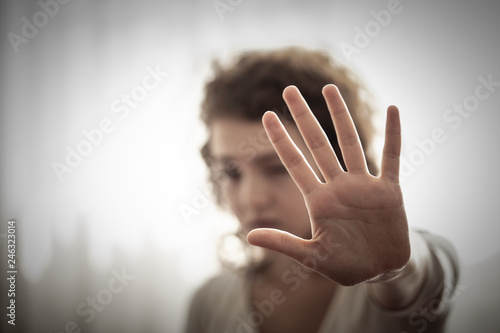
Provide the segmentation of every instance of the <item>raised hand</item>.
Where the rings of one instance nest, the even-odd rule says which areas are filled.
[[[277,229],[254,229],[247,236],[249,243],[282,253],[342,285],[353,285],[406,265],[410,255],[410,247],[408,227],[399,180],[399,160],[401,144],[400,124],[398,109],[394,106],[388,107],[385,140],[380,177],[375,177],[368,172],[365,157],[353,122],[345,104],[336,86],[327,84],[322,90],[332,117],[347,171],[343,170],[325,134],[296,87],[290,86],[285,89],[283,95],[298,128],[318,167],[324,180],[320,180],[288,134],[275,113],[267,111],[263,118],[263,123],[269,138],[280,158],[303,195],[308,209],[311,224],[312,238],[307,240]]]

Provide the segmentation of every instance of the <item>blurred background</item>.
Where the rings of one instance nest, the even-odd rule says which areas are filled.
[[[216,239],[233,228],[236,221],[216,208],[206,182],[206,171],[198,152],[207,135],[197,115],[204,81],[210,77],[210,62],[216,58],[226,59],[239,51],[295,45],[326,50],[359,73],[377,98],[382,112],[390,103],[400,106],[404,133],[402,183],[410,225],[448,237],[458,249],[463,270],[460,296],[455,297],[448,332],[498,332],[500,303],[500,223],[498,160],[500,87],[500,1],[466,1],[349,1],[289,0],[117,1],[10,0],[1,2],[0,188],[1,284],[2,332],[72,332],[182,332],[189,300],[196,288],[219,269],[216,257]],[[7,323],[9,276],[7,244],[9,219],[15,219],[16,327]],[[392,10],[390,18],[380,16],[381,10]]]

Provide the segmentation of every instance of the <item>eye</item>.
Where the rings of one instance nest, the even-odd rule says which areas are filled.
[[[239,165],[235,162],[230,161],[226,163],[222,166],[214,171],[214,177],[216,181],[233,180],[239,180],[241,176],[241,170]]]
[[[224,176],[225,176],[232,179],[238,179],[241,175],[241,171],[239,167],[235,165],[227,165],[223,170],[223,172]]]
[[[276,175],[274,176],[283,175],[287,175],[288,173],[288,172],[284,166],[283,164],[279,163],[280,164],[276,164],[270,165],[265,167],[265,172],[269,175]]]

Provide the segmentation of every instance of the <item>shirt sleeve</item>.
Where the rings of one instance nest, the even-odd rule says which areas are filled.
[[[454,300],[459,277],[459,266],[457,254],[452,244],[444,238],[422,230],[414,230],[423,238],[430,251],[430,257],[427,263],[427,272],[422,286],[418,295],[413,302],[404,308],[395,311],[380,309],[388,318],[392,318],[400,323],[405,332],[422,332],[431,333],[444,332],[447,317]]]
[[[420,326],[424,326],[424,320],[427,325],[431,325],[433,321],[443,321],[443,325],[455,298],[455,294],[459,278],[459,264],[457,254],[453,246],[449,241],[442,237],[425,231],[418,231],[426,242],[431,252],[431,259],[426,279],[427,280],[422,293],[417,301],[419,305],[418,309],[415,309],[410,315],[412,322],[420,322]]]

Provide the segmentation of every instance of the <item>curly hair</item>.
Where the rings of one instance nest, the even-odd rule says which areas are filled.
[[[283,120],[294,122],[282,97],[283,89],[291,84],[298,87],[327,136],[342,165],[345,169],[334,126],[321,90],[327,84],[333,83],[339,88],[357,129],[365,154],[369,170],[375,176],[378,172],[370,146],[375,134],[373,99],[359,78],[355,73],[332,58],[324,51],[309,50],[298,47],[288,47],[281,49],[266,51],[251,51],[243,52],[226,65],[217,60],[213,64],[214,77],[206,83],[201,108],[201,118],[209,130],[209,137],[201,150],[201,154],[210,171],[210,181],[213,186],[217,203],[221,205],[220,187],[215,175],[211,170],[212,159],[210,149],[211,125],[215,119],[228,118],[259,122],[266,110],[274,110]]]

